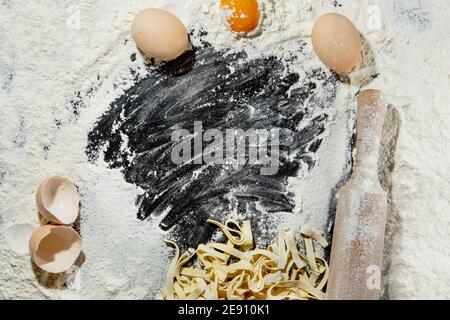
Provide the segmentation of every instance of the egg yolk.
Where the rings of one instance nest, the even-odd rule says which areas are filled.
[[[232,31],[239,33],[248,33],[254,30],[258,27],[260,16],[260,10],[258,0],[221,0],[221,8]]]

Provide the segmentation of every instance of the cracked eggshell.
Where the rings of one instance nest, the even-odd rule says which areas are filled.
[[[24,255],[28,253],[28,244],[32,234],[35,228],[29,224],[19,224],[11,227],[4,231],[4,236],[7,244],[10,249],[19,255]]]
[[[39,213],[47,220],[54,223],[68,225],[74,223],[78,216],[79,212],[79,206],[80,198],[76,187],[69,179],[58,176],[54,176],[44,181],[39,187],[36,193],[36,202]]]
[[[37,229],[30,238],[29,247],[31,257],[38,267],[50,273],[60,273],[69,269],[75,262],[81,252],[81,239],[78,233],[70,227],[54,225],[46,225]]]
[[[162,61],[168,61],[176,59],[186,51],[190,45],[189,37],[186,28],[181,20],[173,14],[165,10],[155,8],[151,8],[139,12],[135,17],[132,23],[131,32],[137,46],[147,57],[156,59]]]

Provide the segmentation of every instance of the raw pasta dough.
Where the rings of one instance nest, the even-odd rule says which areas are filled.
[[[224,233],[228,240],[227,244],[217,243],[200,244],[194,253],[186,252],[180,255],[180,250],[175,242],[166,241],[177,249],[175,256],[169,268],[166,287],[163,291],[163,299],[211,300],[322,300],[326,297],[323,291],[327,281],[329,270],[327,262],[315,253],[313,240],[317,241],[321,246],[326,247],[328,243],[319,232],[303,227],[299,230],[304,241],[306,256],[300,255],[294,235],[290,232],[285,230],[280,231],[276,242],[265,249],[254,249],[253,239],[250,221],[244,221],[241,227],[235,220],[229,220],[224,224],[209,219],[208,222],[218,226]],[[196,256],[198,267],[194,267],[194,256]]]

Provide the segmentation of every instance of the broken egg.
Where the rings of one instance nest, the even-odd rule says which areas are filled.
[[[312,32],[312,43],[315,51],[321,61],[330,69],[339,73],[350,72],[355,68],[358,63],[361,56],[362,46],[359,32],[351,21],[343,15],[336,13],[329,13],[320,17],[315,23]]]
[[[153,8],[141,11],[134,18],[131,29],[132,35],[138,48],[148,57],[163,61],[167,61],[174,60],[185,52],[189,47],[190,43],[187,31],[182,21],[170,12],[160,9]]]
[[[24,255],[28,253],[28,244],[32,234],[34,231],[34,227],[29,224],[19,224],[13,226],[9,228],[4,232],[4,236],[7,244],[10,249],[19,255]]]
[[[58,176],[54,176],[44,181],[39,187],[36,193],[36,202],[39,213],[47,220],[54,223],[68,225],[74,223],[78,216],[79,212],[79,206],[80,198],[76,187],[69,179]]]
[[[251,35],[256,32],[260,25],[261,21],[262,3],[258,0],[221,0],[220,3],[221,16],[223,17],[226,23],[233,32],[246,35]]]
[[[81,252],[81,239],[78,233],[70,227],[54,225],[45,225],[37,229],[30,238],[29,245],[30,254],[37,266],[46,271],[52,273],[60,273],[69,269],[75,262]]]

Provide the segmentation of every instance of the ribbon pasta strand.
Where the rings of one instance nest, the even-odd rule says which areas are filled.
[[[327,262],[315,252],[313,240],[323,247],[329,246],[327,242],[320,233],[306,226],[301,227],[300,234],[304,242],[306,256],[301,255],[298,246],[297,241],[292,233],[286,230],[280,230],[277,241],[265,249],[254,249],[254,243],[250,221],[244,221],[240,224],[233,220],[227,220],[225,224],[212,220],[207,221],[219,227],[229,241],[225,244],[221,243],[211,243],[199,245],[194,253],[184,253],[180,255],[179,247],[173,241],[166,241],[175,248],[175,256],[169,267],[165,289],[162,293],[163,298],[169,300],[321,300],[325,298],[324,289],[328,280],[329,268]],[[193,260],[195,256],[197,261],[194,268]]]

